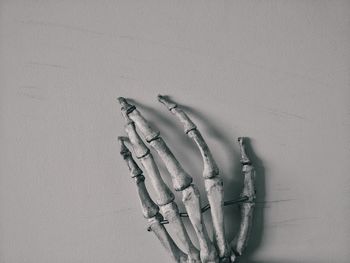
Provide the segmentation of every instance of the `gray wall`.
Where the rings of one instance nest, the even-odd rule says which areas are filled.
[[[348,262],[350,237],[350,176],[350,105],[349,72],[350,58],[349,35],[350,1],[16,1],[2,1],[0,5],[0,154],[0,263],[55,263],[168,262],[166,253],[152,234],[145,231],[146,222],[141,215],[134,185],[120,156],[116,137],[123,134],[123,122],[115,99],[119,96],[133,98],[146,117],[158,127],[179,159],[201,187],[201,160],[196,149],[173,118],[156,100],[157,93],[169,95],[179,103],[189,108],[189,114],[197,123],[218,161],[226,187],[226,199],[237,197],[241,184],[240,169],[236,138],[241,135],[250,137],[249,149],[258,170],[258,201],[253,234],[244,262],[267,263],[305,263]],[[228,236],[233,238],[239,220],[236,207],[226,208]],[[207,214],[205,218],[210,228],[210,218]]]

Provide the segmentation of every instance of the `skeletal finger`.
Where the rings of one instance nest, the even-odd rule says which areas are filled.
[[[127,124],[125,126],[125,130],[127,134],[134,151],[136,158],[140,160],[150,179],[153,186],[156,190],[157,197],[156,202],[159,206],[165,205],[172,202],[174,199],[174,195],[165,183],[161,177],[160,173],[156,164],[150,151],[146,146],[140,137],[135,128],[135,123],[126,116],[127,120]]]
[[[160,136],[159,131],[154,130],[135,107],[136,106],[131,105],[123,98],[118,98],[119,101],[122,107],[121,109],[124,115],[129,117],[133,121],[134,121],[137,127],[145,137],[147,142],[155,149],[164,163],[171,176],[174,189],[182,192],[183,200],[185,207],[198,238],[200,246],[200,255],[202,262],[218,262],[216,250],[209,238],[202,218],[199,193],[196,187],[192,184],[192,178],[183,168]]]
[[[255,171],[250,160],[247,156],[243,137],[239,137],[238,140],[240,146],[241,158],[242,170],[244,182],[243,188],[241,196],[247,198],[247,200],[241,204],[240,208],[241,214],[241,221],[239,230],[237,235],[231,243],[232,254],[231,261],[234,263],[237,256],[241,256],[243,252],[247,245],[252,226],[253,213],[255,204]]]
[[[211,242],[208,235],[206,228],[203,221],[201,210],[201,206],[200,195],[198,189],[193,185],[188,186],[190,187],[185,188],[182,192],[182,200],[185,206],[187,213],[197,235],[200,247],[200,253],[201,259],[203,263],[215,262],[219,262],[217,253],[215,248]]]
[[[192,121],[184,111],[176,104],[167,99],[167,97],[158,94],[158,100],[167,107],[170,112],[175,115],[178,120],[182,123],[184,127],[184,131],[188,136],[194,140],[198,147],[200,151],[203,158],[203,162],[204,166],[203,175],[204,178],[208,179],[216,177],[219,173],[218,167],[213,157],[207,144],[203,138],[200,132]]]
[[[128,116],[132,121],[134,121],[137,127],[141,132],[144,136],[146,140],[157,152],[164,163],[171,176],[173,185],[176,191],[180,191],[188,187],[192,182],[192,177],[184,170],[168,147],[160,136],[160,132],[152,128],[148,122],[140,113],[135,106],[128,103],[125,98],[118,98],[119,102],[122,107],[121,109],[124,116]]]
[[[158,168],[150,151],[146,146],[136,131],[134,122],[130,120],[126,123],[125,129],[127,134],[133,147],[135,155],[140,161],[151,181],[151,183],[155,190],[157,196],[156,198],[156,202],[160,209],[164,217],[170,224],[169,226],[173,229],[184,248],[184,252],[188,255],[188,263],[200,263],[199,252],[192,243],[189,237],[182,221],[180,217],[178,208],[174,200],[174,195],[164,182],[161,176]]]
[[[219,176],[219,170],[207,144],[196,126],[183,110],[176,104],[167,99],[165,96],[158,95],[158,100],[167,107],[170,112],[183,124],[185,133],[194,140],[200,151],[204,163],[203,175],[206,191],[211,209],[211,213],[214,227],[214,241],[219,253],[220,258],[227,258],[231,255],[226,241],[224,228],[223,197],[223,184],[222,180]]]
[[[143,175],[142,171],[138,166],[132,157],[131,153],[125,145],[123,138],[119,137],[119,141],[121,145],[121,150],[120,152],[127,164],[132,177],[134,178],[136,183],[139,197],[144,217],[148,219],[149,228],[155,234],[162,244],[168,251],[171,257],[174,262],[184,263],[187,262],[187,255],[180,250],[174,242],[164,227],[161,223],[163,217],[159,212],[159,208],[153,201],[150,197],[144,182],[145,178]]]

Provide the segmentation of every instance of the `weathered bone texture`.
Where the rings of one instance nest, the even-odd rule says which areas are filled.
[[[202,216],[201,209],[200,195],[198,189],[194,185],[190,185],[190,186],[182,191],[183,195],[182,199],[191,222],[197,235],[199,241],[200,249],[200,253],[201,259],[203,263],[214,262],[218,263],[219,260],[216,249],[214,247],[209,238],[205,225],[204,225]]]
[[[160,206],[168,204],[174,200],[174,196],[173,194],[166,184],[165,184],[155,163],[152,155],[150,151],[143,142],[139,135],[138,135],[136,131],[134,122],[128,121],[125,127],[125,130],[128,136],[133,149],[136,156],[141,162],[149,177],[153,186],[156,190],[157,197],[156,202]]]
[[[160,209],[165,219],[169,221],[171,227],[184,247],[184,251],[188,256],[188,263],[200,263],[199,252],[192,243],[180,217],[177,205],[174,201],[174,195],[162,179],[158,168],[149,149],[146,146],[136,131],[134,122],[130,120],[126,115],[127,123],[125,127],[126,132],[133,147],[134,152],[136,156],[140,161],[145,170],[146,173],[150,179],[157,195],[156,202]]]
[[[158,100],[167,107],[170,112],[183,124],[185,133],[194,140],[200,151],[203,161],[204,168],[203,171],[203,175],[206,191],[211,209],[211,213],[214,227],[214,241],[219,253],[220,258],[230,258],[230,251],[227,244],[225,236],[224,224],[223,201],[223,184],[222,180],[219,176],[219,170],[207,144],[196,126],[183,110],[176,104],[167,99],[165,96],[158,95]]]
[[[164,163],[172,178],[173,186],[176,191],[181,191],[183,196],[183,201],[190,220],[196,232],[200,246],[200,255],[202,263],[213,262],[219,262],[216,249],[211,242],[208,236],[202,217],[200,203],[199,193],[195,185],[191,184],[193,179],[183,168],[160,136],[159,131],[154,130],[139,112],[134,105],[130,105],[124,98],[118,98],[122,108],[123,115],[127,115],[132,121],[134,121],[137,127],[145,137],[147,142],[155,149]]]
[[[147,190],[144,182],[145,178],[143,175],[142,171],[138,166],[132,157],[131,153],[125,145],[123,138],[119,138],[119,142],[121,143],[121,154],[127,163],[131,175],[135,180],[137,186],[138,192],[143,214],[146,219],[148,219],[149,229],[154,232],[162,244],[168,251],[170,255],[173,262],[184,263],[188,262],[187,259],[187,255],[180,250],[174,242],[164,227],[161,223],[163,219],[162,215],[159,212],[159,208],[151,199]]]
[[[238,140],[240,146],[241,156],[242,171],[244,180],[244,184],[242,192],[240,197],[248,197],[247,201],[243,202],[240,207],[241,213],[241,221],[239,230],[238,234],[235,238],[231,243],[232,254],[231,259],[232,263],[236,261],[237,257],[242,255],[247,245],[252,226],[253,214],[255,203],[255,171],[250,160],[247,156],[243,137],[239,137]]]
[[[160,94],[157,99],[166,106],[180,121],[184,126],[185,133],[194,140],[200,151],[203,161],[203,176],[209,204],[201,208],[201,203],[198,189],[192,183],[192,178],[182,167],[161,137],[159,131],[152,128],[148,122],[140,113],[135,106],[130,104],[123,98],[118,99],[122,107],[122,113],[127,123],[125,129],[136,156],[140,161],[150,179],[151,183],[155,190],[156,196],[156,203],[153,202],[148,193],[144,182],[145,178],[141,170],[137,165],[124,142],[125,138],[120,136],[121,153],[128,165],[131,175],[135,179],[144,217],[148,219],[149,230],[153,231],[169,253],[173,262],[186,263],[235,263],[243,253],[247,245],[252,226],[253,215],[255,204],[255,170],[246,153],[244,137],[238,138],[241,155],[242,172],[244,184],[239,199],[223,202],[223,183],[219,175],[219,169],[205,141],[196,126],[182,109]],[[164,163],[171,177],[174,190],[182,192],[182,200],[186,209],[186,213],[179,213],[177,205],[174,201],[174,195],[162,179],[158,168],[151,153],[137,132],[136,127],[140,130],[146,140],[156,151]],[[225,238],[224,225],[223,206],[240,202],[241,220],[238,233],[228,246]],[[191,241],[180,217],[189,217],[199,241],[200,253],[194,246]],[[202,213],[211,208],[214,230],[214,246],[209,238],[203,220]],[[184,248],[185,253],[177,246],[164,227],[165,222],[170,224]]]

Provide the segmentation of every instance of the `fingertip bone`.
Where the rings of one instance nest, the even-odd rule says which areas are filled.
[[[245,141],[245,137],[239,137],[238,139],[239,147],[240,145],[241,161],[242,165],[251,165],[251,162],[249,158],[246,153]]]
[[[120,144],[121,148],[120,149],[120,153],[123,157],[125,159],[131,154],[128,148],[126,147],[125,142],[127,139],[127,137],[121,136],[120,135],[117,139]]]
[[[127,146],[125,145],[125,141],[129,138],[120,136],[119,138],[118,136],[118,141],[119,141],[121,146],[120,153],[123,157],[123,158],[126,162],[132,178],[137,177],[142,175],[142,171],[133,158],[131,153]]]
[[[159,94],[157,97],[159,102],[160,102],[165,105],[168,109],[170,112],[173,109],[177,107],[177,104],[171,101],[168,97],[169,96],[164,96]]]
[[[118,97],[117,99],[120,105],[121,105],[121,109],[124,114],[122,115],[126,114],[126,115],[130,113],[134,110],[136,109],[135,105],[129,104],[127,100],[123,97]]]

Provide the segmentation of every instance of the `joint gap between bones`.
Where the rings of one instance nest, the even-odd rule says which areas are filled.
[[[244,203],[255,203],[247,200],[249,200],[249,199],[246,195],[245,197],[239,198],[240,199],[226,201],[224,202],[224,206],[227,206],[235,204]],[[209,204],[208,204],[201,208],[201,213],[203,213],[207,211],[211,208]],[[179,213],[180,217],[188,217],[188,214],[185,212],[181,212]],[[161,221],[161,224],[168,224],[169,222],[168,220],[165,220]]]
[[[194,131],[198,131],[196,126],[194,127],[189,129],[185,131],[185,135],[186,133],[188,135],[189,132]]]
[[[172,111],[173,109],[178,108],[178,105],[176,103],[175,105],[169,108],[169,111],[173,112]]]
[[[155,137],[154,135],[154,137],[150,139],[146,139],[147,143],[151,143],[151,142],[161,138],[159,130],[156,135]]]
[[[140,156],[136,156],[137,159],[141,159],[145,157],[151,153],[150,151],[151,150],[147,148],[147,149],[146,153]]]

